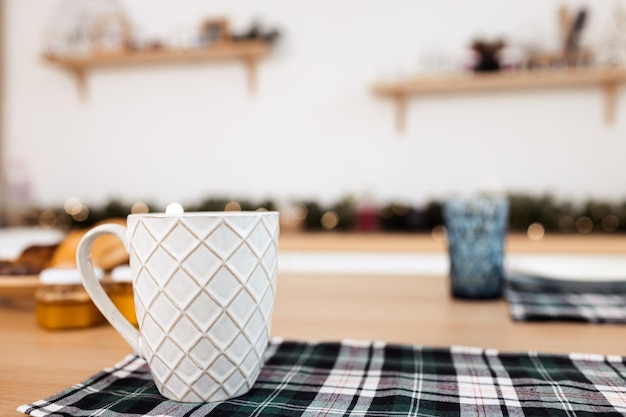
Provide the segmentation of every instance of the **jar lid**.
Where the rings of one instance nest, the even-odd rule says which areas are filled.
[[[132,277],[130,267],[129,265],[121,265],[114,268],[111,272],[111,279],[116,282],[132,282]]]
[[[51,267],[45,269],[40,272],[39,277],[41,283],[47,285],[63,285],[80,284],[82,283],[80,271],[74,267]],[[101,280],[104,274],[101,268],[95,268],[94,271],[97,279]]]

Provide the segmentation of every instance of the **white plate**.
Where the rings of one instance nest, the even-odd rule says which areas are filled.
[[[5,260],[14,260],[21,254],[23,250],[32,245],[51,245],[61,243],[66,234],[60,230],[35,227],[16,227],[14,228],[5,228],[0,230],[0,259]]]
[[[626,281],[626,256],[620,255],[551,255],[518,255],[507,260],[506,268],[509,273],[573,281]]]

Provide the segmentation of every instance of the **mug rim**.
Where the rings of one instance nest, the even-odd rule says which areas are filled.
[[[147,218],[172,218],[195,217],[239,217],[262,216],[278,215],[279,211],[263,211],[247,210],[245,211],[194,211],[179,213],[152,212],[148,213],[140,213],[128,214],[128,218],[136,217]]]

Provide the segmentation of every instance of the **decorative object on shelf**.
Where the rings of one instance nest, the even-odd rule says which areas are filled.
[[[132,26],[123,7],[116,0],[66,0],[60,6],[48,30],[47,44],[45,48],[46,53],[58,55],[65,54],[91,54],[123,51],[129,48],[131,38]]]
[[[581,40],[587,23],[589,14],[586,8],[582,8],[572,13],[567,6],[561,6],[558,10],[558,22],[560,38],[560,48],[557,52],[537,51],[532,51],[528,57],[528,68],[533,68],[576,67],[590,65],[592,58],[592,54],[591,50],[583,45]]]
[[[565,64],[571,66],[585,65],[589,64],[591,58],[591,54],[589,50],[581,46],[581,39],[583,31],[587,21],[588,13],[584,7],[578,10],[575,15],[571,17],[564,5],[560,10],[559,15],[560,13],[561,30],[563,42],[562,51],[563,56],[562,58]]]
[[[501,69],[500,58],[500,54],[505,46],[505,42],[501,40],[490,41],[476,40],[472,43],[471,48],[476,54],[477,58],[473,68],[474,72],[489,72],[498,71]]]
[[[219,19],[212,18],[206,19],[201,23],[198,38],[200,47],[206,47],[221,42],[228,42],[232,40],[228,20],[224,18]]]
[[[266,29],[259,21],[254,21],[248,29],[243,32],[239,34],[233,34],[232,39],[237,42],[240,41],[250,41],[252,40],[265,42],[271,45],[273,45],[277,42],[281,35],[280,31],[276,28]]]
[[[92,39],[94,52],[98,53],[111,52],[124,52],[131,48],[132,27],[128,19],[122,14],[99,16],[94,23],[92,34]]]
[[[613,15],[613,22],[602,37],[594,49],[597,61],[604,65],[615,66],[622,66],[626,65],[626,7],[622,6],[616,6]]]

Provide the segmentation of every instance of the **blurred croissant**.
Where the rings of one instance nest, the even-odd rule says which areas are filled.
[[[92,259],[94,266],[102,268],[105,271],[109,271],[117,266],[128,263],[129,257],[121,241],[116,237],[112,235],[102,235],[95,240],[92,250]],[[55,252],[49,266],[76,266],[76,253],[79,242],[88,230],[72,230],[61,243]],[[93,226],[112,223],[126,226],[125,219],[111,218],[102,221]]]

